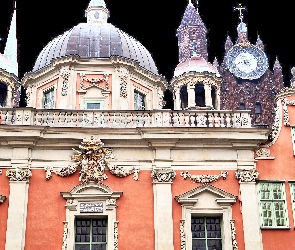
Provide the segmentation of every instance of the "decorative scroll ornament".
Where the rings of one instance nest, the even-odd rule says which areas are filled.
[[[266,158],[270,156],[270,149],[263,147],[262,147],[257,150],[255,152],[258,157],[266,157]]]
[[[76,161],[76,169],[80,169],[80,176],[79,180],[85,183],[92,181],[99,182],[104,180],[108,178],[106,174],[104,173],[105,169],[109,166],[108,160],[114,158],[112,149],[108,148],[104,148],[104,143],[99,139],[92,137],[88,139],[84,139],[79,147],[80,150],[72,149],[77,153],[72,156],[72,160]]]
[[[64,223],[64,227],[63,238],[62,250],[66,250],[68,249],[67,245],[68,231],[68,222],[66,221],[62,222]]]
[[[183,250],[187,249],[186,248],[185,231],[185,220],[180,220],[180,232],[181,248],[179,249]]]
[[[123,168],[123,166],[118,166],[114,165],[114,166],[109,167],[110,171],[110,173],[116,176],[121,178],[126,177],[132,174],[133,174],[133,179],[137,181],[139,180],[138,175],[140,170],[138,168],[132,167],[134,168],[130,171],[127,171],[129,170]]]
[[[68,91],[69,83],[70,70],[66,68],[62,69],[61,68],[60,75],[63,79],[62,89],[62,93],[61,91],[62,96],[66,96]]]
[[[108,91],[109,87],[109,74],[104,74],[104,77],[102,78],[87,78],[85,74],[84,73],[80,73],[81,80],[80,83],[81,89],[86,90],[94,86],[105,91]],[[102,82],[105,82],[106,88],[98,84]],[[85,86],[84,81],[88,82],[91,84],[89,85]]]
[[[120,97],[127,98],[128,94],[127,89],[128,79],[129,73],[128,69],[127,69],[123,67],[122,67],[118,69],[120,81]]]
[[[14,169],[9,169],[6,171],[6,175],[10,180],[11,181],[28,181],[31,176],[32,176],[32,172],[27,168],[20,168],[18,167]]]
[[[236,228],[234,222],[235,222],[234,220],[230,220],[231,231],[231,235],[232,241],[233,250],[238,250],[238,245],[236,239]]]
[[[185,181],[188,177],[193,183],[199,183],[206,184],[218,181],[221,177],[222,178],[225,180],[228,175],[228,172],[226,171],[223,172],[223,171],[218,175],[192,175],[187,171],[185,172],[181,172],[180,175]]]
[[[0,194],[0,204],[1,204],[6,200],[6,196],[4,196]]]
[[[250,170],[239,170],[235,173],[235,177],[239,180],[240,183],[249,182],[256,182],[256,181],[258,178],[259,174],[257,170],[256,169],[252,169]]]
[[[154,169],[151,174],[151,176],[154,180],[156,182],[172,182],[176,175],[175,171],[171,169],[161,168],[163,169]]]
[[[116,221],[114,223],[114,250],[118,250],[118,223],[120,222]]]

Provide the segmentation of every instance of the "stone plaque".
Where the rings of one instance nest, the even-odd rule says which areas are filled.
[[[80,203],[80,213],[102,213],[103,211],[103,202],[89,202],[85,203]]]

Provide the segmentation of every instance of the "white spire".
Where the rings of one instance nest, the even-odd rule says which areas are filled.
[[[18,76],[18,69],[17,50],[17,45],[16,26],[16,0],[15,3],[14,10],[13,14],[10,27],[8,36],[5,48],[4,53],[5,56],[10,59],[13,64],[13,66],[10,70],[9,68],[9,73],[12,73]]]

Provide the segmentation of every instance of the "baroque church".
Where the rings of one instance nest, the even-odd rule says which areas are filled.
[[[234,8],[239,14],[236,40],[227,36],[224,49],[224,57],[221,63],[208,61],[208,31],[197,7],[189,1],[176,31],[179,51],[179,62],[170,81],[159,73],[152,55],[142,43],[108,21],[110,13],[105,0],[91,0],[85,8],[85,22],[77,24],[47,43],[39,54],[31,71],[22,76],[18,75],[16,23],[16,8],[14,11],[4,52],[0,58],[0,249],[9,250],[173,250],[250,250],[295,249],[295,172],[294,167],[295,143],[295,68],[289,87],[284,87],[282,68],[277,58],[272,70],[260,37],[254,45],[248,39],[248,28],[243,15],[244,7],[240,4]],[[21,88],[25,89],[26,107],[20,107]],[[173,105],[167,105],[166,92],[172,91]]]

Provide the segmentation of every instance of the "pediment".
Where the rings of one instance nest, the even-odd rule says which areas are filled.
[[[177,196],[175,196],[175,199],[178,203],[183,204],[189,204],[193,205],[197,203],[199,199],[203,199],[205,197],[208,199],[214,200],[216,202],[221,205],[221,204],[225,204],[229,205],[235,202],[237,198],[238,197],[221,189],[216,187],[209,184],[204,184],[200,186],[186,192]]]

